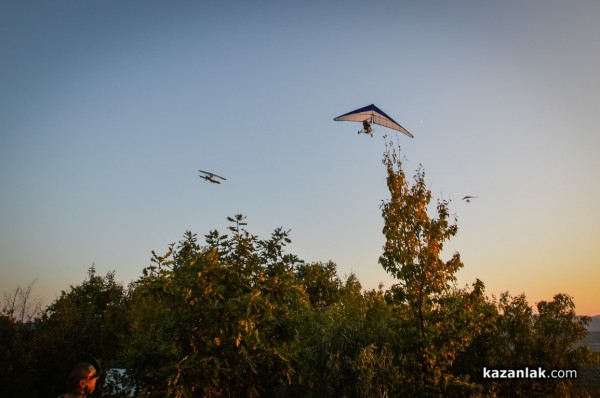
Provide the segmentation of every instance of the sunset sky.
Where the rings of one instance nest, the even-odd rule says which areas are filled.
[[[47,305],[72,284],[82,283],[92,263],[101,275],[113,269],[124,284],[140,277],[154,250],[159,254],[189,230],[201,237],[215,228],[225,233],[228,215],[246,214],[249,231],[265,239],[279,225],[292,231],[288,251],[307,261],[335,261],[342,277],[355,273],[365,289],[395,283],[377,264],[384,242],[380,205],[388,196],[382,158],[386,128],[375,126],[375,138],[357,134],[359,123],[333,122],[334,117],[373,102],[415,136],[398,135],[409,176],[422,163],[433,197],[451,200],[450,209],[458,218],[459,234],[446,245],[446,257],[459,250],[465,266],[458,274],[459,287],[481,278],[489,295],[525,293],[531,305],[563,292],[573,296],[579,314],[600,315],[600,133],[600,1],[419,2],[285,1],[44,1],[10,0],[0,2],[0,187],[0,294],[36,280],[34,292]],[[197,169],[210,170],[228,179],[221,186],[199,179]],[[464,195],[478,196],[470,204],[460,200]]]

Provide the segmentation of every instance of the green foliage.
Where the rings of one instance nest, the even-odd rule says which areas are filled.
[[[556,294],[550,302],[542,301],[537,304],[537,315],[533,320],[533,331],[536,338],[533,348],[534,361],[546,369],[577,369],[591,360],[591,354],[587,346],[573,347],[587,335],[587,325],[591,321],[591,317],[577,317],[575,310],[575,304],[570,296],[563,294]],[[558,379],[548,383],[540,383],[537,389],[543,396],[566,396],[572,390],[575,379]]]
[[[29,366],[31,359],[31,354],[28,349],[34,332],[31,325],[22,323],[9,316],[4,314],[0,314],[0,392],[2,396],[13,397],[24,396],[34,396],[35,391],[31,384],[31,380],[32,372]]]
[[[497,317],[495,334],[490,336],[495,345],[491,348],[489,366],[500,368],[523,368],[527,366],[533,368],[541,367],[549,371],[555,369],[577,369],[589,362],[590,353],[586,346],[575,347],[587,334],[586,326],[590,321],[589,317],[578,317],[575,312],[575,306],[570,295],[556,294],[551,302],[542,301],[537,304],[537,315],[528,303],[524,295],[512,297],[507,293],[503,293],[499,301],[498,306],[500,315]],[[524,379],[487,382],[502,395],[522,396],[559,397],[570,395],[573,390],[574,379],[532,380]]]
[[[229,219],[231,236],[212,231],[206,237],[207,245],[201,246],[197,243],[196,236],[188,232],[176,248],[171,248],[165,257],[155,256],[156,266],[145,270],[145,276],[137,283],[132,310],[132,327],[135,340],[127,354],[128,362],[145,388],[153,393],[178,397],[256,396],[275,395],[291,383],[294,373],[292,361],[297,349],[295,342],[296,315],[307,308],[308,302],[303,289],[297,284],[293,269],[299,261],[295,256],[283,254],[283,249],[289,241],[287,230],[277,229],[269,240],[261,240],[247,232],[241,215]]]
[[[590,317],[580,317],[576,315],[575,304],[570,296],[563,294],[556,294],[550,302],[542,301],[537,304],[538,315],[534,318],[533,329],[537,338],[534,348],[537,361],[544,366],[566,369],[575,367],[579,364],[589,360],[590,356],[586,347],[580,347],[573,349],[574,344],[586,337],[587,333],[586,327],[591,321]]]
[[[324,264],[323,263],[299,264],[296,269],[296,275],[301,284],[308,295],[310,302],[313,307],[318,307],[329,306],[338,301],[340,296],[340,290],[342,286],[342,282],[338,276],[335,263],[330,261]]]
[[[406,177],[399,155],[391,144],[387,142],[387,148],[383,161],[387,171],[387,183],[391,198],[382,204],[382,215],[385,223],[383,230],[386,240],[383,253],[379,261],[385,270],[398,280],[397,291],[402,301],[407,303],[420,313],[433,304],[436,298],[448,290],[456,278],[454,274],[463,266],[458,253],[454,254],[451,259],[445,262],[441,260],[440,254],[446,241],[458,232],[457,225],[449,222],[448,202],[443,200],[437,202],[435,217],[430,217],[428,210],[431,200],[431,191],[426,188],[425,173],[421,167],[417,170],[414,183],[410,185]]]
[[[200,245],[194,233],[186,232],[180,242],[170,245],[163,256],[152,252],[152,264],[143,270],[141,278],[126,289],[115,281],[113,272],[101,278],[92,266],[84,282],[65,291],[36,318],[28,303],[30,291],[18,290],[7,296],[0,320],[0,395],[37,397],[59,395],[70,366],[85,359],[103,367],[125,367],[139,397],[391,397],[402,396],[427,397],[580,396],[572,380],[483,380],[483,368],[507,369],[512,368],[579,369],[590,361],[589,349],[576,345],[586,334],[587,317],[577,317],[572,297],[561,293],[537,304],[535,312],[524,295],[513,297],[506,292],[498,298],[487,298],[482,280],[463,288],[456,287],[456,273],[463,265],[457,252],[444,261],[441,257],[444,244],[459,231],[446,201],[440,199],[433,205],[422,166],[418,168],[412,182],[407,179],[397,151],[387,142],[383,160],[391,197],[381,205],[386,241],[379,263],[398,282],[389,289],[364,290],[353,273],[342,281],[333,262],[305,263],[285,250],[290,241],[289,231],[278,227],[267,240],[248,233],[243,215],[228,218],[230,225],[225,235],[211,230]],[[103,394],[100,382],[96,396]]]
[[[592,352],[592,357],[589,363],[578,370],[578,377],[576,381],[576,391],[580,392],[580,396],[585,397],[583,396],[600,397],[600,352]],[[587,396],[583,393],[587,393]]]
[[[88,270],[88,279],[79,285],[71,286],[68,291],[64,291],[44,312],[42,316],[35,324],[35,334],[30,346],[32,357],[31,367],[36,370],[33,385],[42,396],[56,396],[64,390],[64,383],[66,376],[74,364],[84,361],[92,362],[99,368],[119,357],[122,345],[128,334],[128,316],[126,289],[114,279],[114,273],[110,272],[104,277],[97,275],[94,266]]]
[[[464,314],[463,297],[449,295],[457,272],[463,265],[457,252],[447,261],[443,261],[440,256],[445,242],[457,233],[457,225],[449,221],[450,215],[447,201],[438,200],[433,218],[428,212],[432,196],[425,183],[425,173],[421,167],[417,171],[412,185],[407,180],[399,154],[391,143],[387,142],[383,162],[387,171],[387,183],[391,198],[382,205],[384,224],[383,232],[386,238],[383,253],[379,261],[385,270],[399,280],[387,296],[390,304],[396,306],[396,314],[401,320],[403,334],[398,355],[405,357],[405,364],[410,370],[404,383],[407,387],[404,393],[412,395],[440,395],[449,386],[463,381],[456,380],[448,371],[458,353],[466,347],[472,337],[464,327],[471,325],[454,324],[447,319],[469,319],[471,314]],[[462,317],[456,314],[463,311]]]
[[[541,302],[537,304],[538,314],[535,313],[523,294],[513,297],[504,292],[498,301],[484,301],[480,310],[483,328],[465,352],[461,353],[454,364],[453,372],[467,376],[483,388],[484,394],[492,396],[529,396],[550,397],[579,396],[574,385],[575,379],[506,379],[486,380],[482,378],[482,369],[522,369],[526,367],[533,369],[543,368],[549,371],[556,369],[578,369],[588,363],[590,356],[587,347],[575,347],[577,343],[587,334],[585,326],[589,321],[588,317],[577,317],[574,304],[568,295],[557,294],[551,302]]]
[[[18,286],[9,293],[5,294],[0,310],[0,396],[30,396],[35,393],[30,382],[32,372],[29,365],[31,361],[31,353],[29,349],[35,331],[33,323],[40,315],[41,307],[40,300],[32,296],[32,290],[36,280],[24,288]]]
[[[368,361],[379,354],[379,348],[386,344],[393,332],[390,308],[385,301],[382,289],[363,292],[360,284],[354,275],[350,275],[339,289],[336,295],[339,299],[329,305],[319,305],[306,312],[299,328],[301,350],[298,355],[297,382],[290,391],[290,396],[307,397],[343,397],[370,396],[373,379],[385,380],[384,372],[388,375],[398,373],[390,363],[385,363],[386,369],[374,371]]]
[[[549,381],[513,380],[506,382],[481,380],[482,368],[515,369],[540,366],[546,369],[573,369],[585,363],[589,356],[585,347],[574,349],[573,345],[587,335],[585,325],[590,319],[576,317],[574,302],[569,296],[561,294],[555,296],[553,302],[538,302],[538,314],[528,305],[524,295],[512,298],[507,294],[502,295],[498,303],[490,302],[484,295],[485,285],[477,279],[471,291],[454,289],[455,274],[463,265],[457,252],[447,262],[439,258],[445,242],[457,233],[456,219],[451,224],[448,202],[440,199],[434,209],[434,216],[430,216],[431,192],[427,189],[424,170],[420,166],[411,185],[406,178],[402,163],[394,147],[386,141],[386,150],[383,161],[388,173],[387,181],[391,196],[382,206],[386,241],[380,263],[386,271],[399,280],[386,294],[387,301],[393,308],[400,333],[395,335],[396,345],[385,345],[378,358],[372,355],[373,349],[364,357],[374,364],[391,363],[397,358],[404,371],[399,373],[399,388],[395,393],[413,396],[466,396],[479,395],[522,396],[533,393],[542,396],[565,396],[572,390],[572,380],[565,379]]]

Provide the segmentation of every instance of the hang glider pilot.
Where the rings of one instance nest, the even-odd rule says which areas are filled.
[[[364,119],[362,123],[363,123],[363,130],[358,132],[359,135],[361,133],[370,134],[372,138],[373,137],[372,130],[370,123],[368,119]]]

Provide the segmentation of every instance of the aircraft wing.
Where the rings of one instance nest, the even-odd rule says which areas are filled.
[[[214,177],[221,178],[219,179],[225,180],[227,179],[223,177],[211,172],[201,170],[197,170],[200,172],[206,174],[211,180]]]

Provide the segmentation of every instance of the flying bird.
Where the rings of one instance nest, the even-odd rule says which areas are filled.
[[[364,133],[373,136],[371,124],[377,124],[400,132],[412,138],[414,136],[380,109],[373,104],[352,111],[334,118],[334,121],[346,121],[361,122],[363,125],[363,129],[357,132],[359,134]]]
[[[199,172],[205,174],[203,175],[199,175],[199,177],[204,179],[212,183],[220,184],[219,178],[221,180],[226,180],[226,178],[220,176],[214,173],[200,170],[198,170]]]
[[[475,196],[465,196],[461,199],[464,200],[468,203],[470,203],[471,199],[478,198]]]

